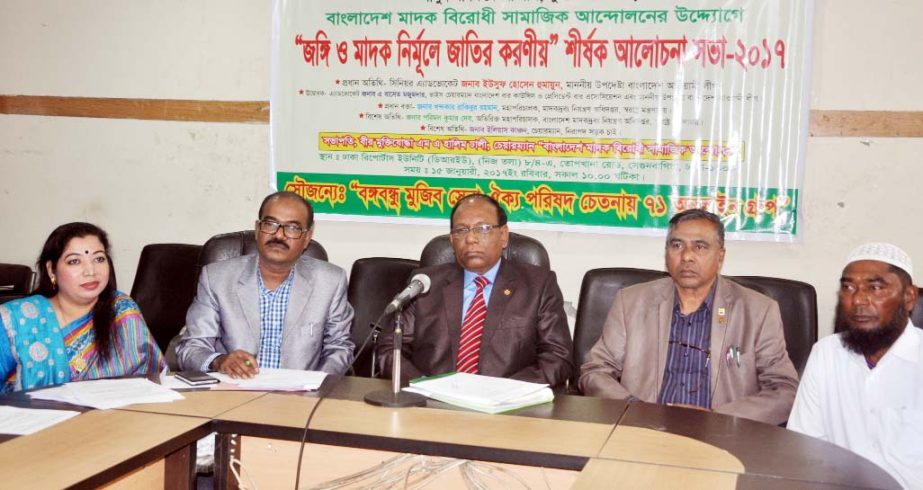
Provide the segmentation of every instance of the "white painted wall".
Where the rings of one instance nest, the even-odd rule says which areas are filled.
[[[56,225],[73,220],[95,221],[110,232],[121,288],[129,290],[140,251],[146,243],[167,242],[201,243],[216,233],[251,227],[260,200],[268,190],[268,125],[195,123],[0,115],[0,262],[33,263],[46,236]],[[270,1],[246,0],[158,0],[4,0],[0,5],[0,94],[235,100],[269,100]],[[804,187],[803,242],[794,244],[729,242],[724,273],[785,277],[813,283],[819,292],[820,335],[830,333],[836,287],[844,256],[856,244],[869,239],[893,241],[905,248],[916,260],[923,278],[923,247],[916,225],[923,212],[917,182],[923,182],[923,172],[917,165],[923,152],[923,139],[814,138],[809,140]],[[916,25],[923,16],[923,1],[818,0],[811,108],[854,110],[923,110],[919,86],[923,70],[916,60],[923,47]],[[546,244],[566,299],[576,302],[583,273],[590,268],[609,266],[662,267],[662,238],[526,231]],[[368,256],[416,257],[429,238],[445,229],[429,226],[343,223],[319,222],[315,236],[327,249],[333,262],[347,269],[355,259]]]

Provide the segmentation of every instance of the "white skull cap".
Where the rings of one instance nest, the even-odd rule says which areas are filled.
[[[875,242],[861,245],[852,251],[846,262],[847,265],[853,262],[864,260],[871,260],[883,262],[892,265],[905,271],[913,279],[913,266],[912,261],[908,254],[898,247],[889,243]]]

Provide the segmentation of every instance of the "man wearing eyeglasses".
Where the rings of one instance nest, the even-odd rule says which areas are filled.
[[[665,250],[665,261],[670,277],[622,289],[616,296],[599,338],[581,369],[579,385],[585,395],[659,403],[718,412],[774,424],[785,423],[791,409],[798,384],[797,374],[787,354],[778,304],[772,299],[724,278],[719,273],[725,255],[723,222],[714,214],[698,208],[676,214],[670,221]]]
[[[540,267],[500,258],[509,241],[506,213],[494,198],[477,193],[463,198],[453,207],[450,217],[450,238],[456,262],[424,268],[415,271],[430,276],[431,286],[429,292],[417,298],[403,313],[402,381],[422,376],[456,371],[542,383],[554,386],[563,384],[572,374],[572,345],[560,290],[554,273]],[[378,350],[382,372],[390,376],[393,345],[391,336],[383,335]]]
[[[258,373],[260,368],[278,368],[316,370],[334,374],[343,374],[352,360],[354,345],[348,336],[354,311],[346,299],[347,284],[345,272],[340,267],[303,255],[313,235],[313,209],[308,202],[293,192],[277,192],[266,197],[261,205],[255,231],[258,255],[248,255],[209,264],[201,272],[196,297],[187,314],[187,328],[177,347],[177,359],[182,369],[220,372],[234,377],[249,378]]]

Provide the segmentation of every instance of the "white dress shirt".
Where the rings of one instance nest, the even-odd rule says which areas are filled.
[[[904,331],[874,368],[869,368],[863,356],[848,350],[843,346],[839,335],[831,335],[820,340],[815,344],[805,369],[788,424],[788,428],[844,447],[879,465],[894,477],[906,488],[923,489],[923,333],[909,321]]]

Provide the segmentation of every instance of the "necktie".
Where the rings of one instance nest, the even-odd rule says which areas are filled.
[[[489,283],[488,279],[482,276],[476,276],[475,281],[477,288],[474,296],[466,314],[462,325],[456,367],[456,371],[475,374],[479,373],[479,350],[487,311],[483,293],[484,287]]]

